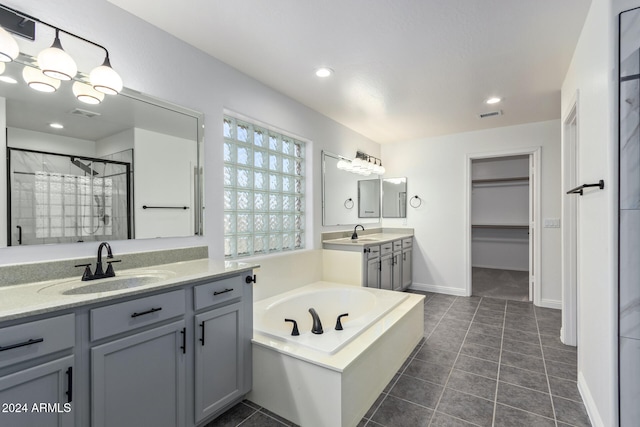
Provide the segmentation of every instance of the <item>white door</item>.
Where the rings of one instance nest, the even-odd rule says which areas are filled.
[[[529,231],[528,233],[529,237],[528,241],[529,247],[529,301],[534,301],[534,287],[536,284],[537,279],[534,274],[535,270],[534,266],[535,264],[534,253],[535,255],[534,246],[535,241],[534,236],[535,227],[537,227],[535,215],[535,179],[534,172],[535,170],[534,157],[531,153],[529,156]]]

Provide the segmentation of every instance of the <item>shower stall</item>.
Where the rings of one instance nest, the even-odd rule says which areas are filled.
[[[10,246],[39,244],[128,239],[132,238],[131,195],[132,170],[131,166],[132,150],[111,156],[121,158],[117,160],[43,152],[24,149],[8,148],[7,164],[8,178],[8,242]]]

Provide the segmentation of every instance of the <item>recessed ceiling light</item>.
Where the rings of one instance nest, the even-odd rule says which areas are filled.
[[[62,124],[58,123],[52,123],[48,125],[51,127],[57,129],[62,129],[65,127]]]
[[[318,68],[315,73],[317,75],[316,76],[324,78],[324,77],[328,77],[333,74],[333,70],[331,68],[323,67],[322,68]]]
[[[489,98],[485,101],[487,105],[488,104],[495,104],[500,102],[501,100],[501,98],[497,97],[493,97]]]

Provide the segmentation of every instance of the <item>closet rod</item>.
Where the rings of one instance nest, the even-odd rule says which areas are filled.
[[[566,195],[567,194],[578,194],[582,196],[583,194],[583,190],[584,188],[593,187],[599,187],[600,189],[604,189],[604,180],[599,180],[599,182],[594,184],[584,184],[571,190],[567,191]]]

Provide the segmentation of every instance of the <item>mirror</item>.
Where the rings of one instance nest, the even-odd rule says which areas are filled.
[[[382,180],[382,189],[383,193],[382,198],[382,216],[385,218],[406,218],[407,198],[407,180],[406,176],[401,178],[386,178]]]
[[[379,179],[371,179],[338,169],[337,164],[341,157],[337,155],[323,151],[322,156],[322,200],[323,226],[365,224],[379,222],[379,206],[380,202],[379,193]],[[360,181],[374,181],[378,189],[377,195],[370,189],[360,192]],[[360,217],[360,206],[365,207],[369,210],[373,206],[377,206],[378,216]]]
[[[358,180],[358,218],[379,218],[380,214],[380,179],[369,179],[367,180]]]
[[[2,137],[8,161],[2,163],[0,175],[8,204],[0,213],[0,221],[7,229],[1,233],[0,246],[8,246],[110,240],[189,236],[202,234],[202,173],[201,156],[203,129],[203,114],[126,89],[116,96],[107,96],[96,106],[78,101],[72,91],[72,82],[63,82],[55,93],[38,92],[28,87],[22,77],[23,69],[30,64],[29,57],[21,55],[16,62],[7,63],[3,76],[10,76],[17,80],[16,85],[0,81],[0,119],[5,120],[6,138]],[[51,123],[62,124],[63,128],[52,129]]]

